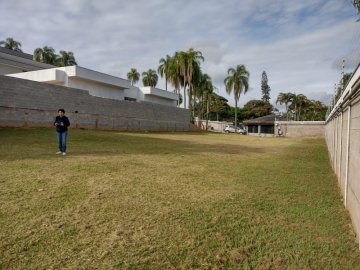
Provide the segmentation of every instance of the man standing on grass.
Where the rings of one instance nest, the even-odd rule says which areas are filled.
[[[59,109],[58,112],[59,116],[56,116],[54,124],[54,126],[56,126],[57,137],[59,145],[59,151],[55,154],[62,154],[64,157],[66,154],[66,148],[67,130],[70,125],[69,119],[65,116],[65,110],[63,109]]]

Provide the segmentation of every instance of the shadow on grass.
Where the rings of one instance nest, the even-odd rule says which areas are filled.
[[[188,132],[184,133],[134,133],[107,131],[85,130],[70,130],[68,137],[68,152],[69,156],[97,156],[134,155],[138,154],[147,155],[165,155],[170,154],[183,155],[203,153],[214,154],[228,154],[269,153],[272,149],[236,144],[214,144],[198,143],[202,136],[207,137],[205,133]],[[57,145],[54,130],[45,128],[39,129],[0,129],[0,138],[3,143],[0,147],[0,160],[4,160],[8,161],[26,159],[57,159],[60,157],[54,154],[57,150]],[[198,137],[194,141],[173,139],[172,136],[194,136]],[[170,138],[155,138],[150,136],[156,134],[164,134]]]

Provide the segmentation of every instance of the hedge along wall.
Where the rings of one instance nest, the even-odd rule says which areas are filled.
[[[59,108],[64,108],[67,114],[70,119],[72,128],[104,129],[138,131],[186,131],[193,130],[193,126],[190,122],[190,114],[189,110],[150,103],[142,102],[143,103],[115,100],[91,96],[87,91],[15,78],[3,76],[0,76],[0,126],[5,127],[48,127],[52,126],[53,120],[56,115]]]
[[[344,198],[344,205],[349,211],[359,240],[360,226],[360,70],[358,66],[340,98],[329,115],[326,122],[325,136],[329,152],[332,167],[337,176],[341,192]]]

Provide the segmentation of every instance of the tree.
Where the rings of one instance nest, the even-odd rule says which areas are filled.
[[[269,85],[268,84],[268,80],[267,75],[265,71],[263,71],[262,75],[261,86],[262,96],[262,100],[267,103],[270,103],[270,90],[271,90]]]
[[[62,51],[61,49],[60,53],[61,54],[57,57],[56,62],[57,65],[62,67],[66,66],[70,66],[77,65],[77,63],[74,56],[73,52],[69,51],[70,52]]]
[[[308,102],[308,101],[307,97],[302,94],[298,94],[298,95],[291,93],[289,93],[291,98],[291,102],[289,106],[289,108],[293,115],[295,121],[299,121],[306,106]]]
[[[285,104],[286,112],[286,116],[288,122],[289,120],[288,109],[289,104],[292,102],[293,98],[293,94],[291,93],[286,93],[280,92],[276,101],[276,104],[280,103],[280,105]]]
[[[304,120],[320,121],[324,121],[325,120],[325,116],[328,108],[326,105],[321,102],[317,100],[308,100],[308,104],[305,109],[303,117],[304,117]]]
[[[185,52],[181,51],[177,52],[175,52],[174,59],[175,59],[176,67],[176,76],[181,80],[179,80],[183,89],[184,93],[183,97],[184,107],[185,109],[187,105],[186,102],[186,98],[187,94],[186,92],[186,88],[188,84],[186,76],[187,57]]]
[[[21,47],[22,44],[19,42],[13,39],[12,37],[8,37],[5,41],[0,41],[0,46],[4,46],[2,47],[15,51],[22,52]]]
[[[340,80],[340,81],[336,90],[335,99],[335,104],[341,96],[344,91],[346,87],[348,82],[350,81],[352,74],[353,73],[345,73]]]
[[[191,47],[187,52],[179,51],[175,52],[174,56],[170,57],[168,70],[167,74],[168,80],[174,87],[177,93],[179,93],[181,87],[183,87],[184,93],[183,97],[184,101],[184,108],[188,107],[186,98],[188,95],[188,106],[191,112],[192,117],[194,114],[193,105],[195,98],[194,86],[200,82],[201,75],[200,62],[205,60],[200,51],[196,51]]]
[[[183,101],[183,97],[180,94],[180,89],[183,84],[183,78],[178,71],[179,69],[179,65],[177,55],[177,53],[176,52],[172,58],[171,56],[169,60],[168,73],[168,80],[170,83],[174,88],[174,92],[178,94],[179,94],[179,98],[181,96],[181,102],[178,102],[178,107]]]
[[[185,54],[186,59],[185,74],[184,78],[189,87],[189,108],[193,115],[193,108],[192,110],[193,105],[192,102],[194,94],[194,89],[193,91],[194,84],[196,81],[200,81],[201,80],[201,76],[200,61],[204,61],[204,57],[203,57],[201,52],[200,51],[196,51],[192,48],[190,48]]]
[[[142,79],[144,86],[156,87],[158,79],[158,75],[157,75],[155,70],[150,69],[147,71],[142,73],[142,75],[143,79]]]
[[[245,112],[245,117],[248,119],[260,117],[268,115],[272,113],[274,109],[272,105],[262,100],[250,100],[245,104],[243,108]]]
[[[206,131],[208,128],[208,124],[210,109],[212,93],[214,88],[210,77],[208,74],[201,74],[199,78],[199,80],[196,84],[194,88],[194,94],[201,99],[201,112],[200,114],[202,120],[203,118],[203,114],[204,106],[205,104],[206,110]]]
[[[306,107],[308,103],[308,100],[306,96],[302,94],[298,94],[295,99],[297,110],[295,113],[298,115],[295,115],[295,120],[300,121],[303,111]]]
[[[212,112],[216,114],[216,121],[219,121],[220,114],[222,114],[226,113],[229,109],[230,108],[228,104],[227,105],[228,100],[221,96],[213,92],[212,95],[212,101],[210,109],[210,112]]]
[[[127,77],[131,82],[131,84],[132,86],[138,82],[140,78],[140,73],[136,70],[138,69],[132,68],[131,68],[130,72],[127,73]]]
[[[165,77],[165,90],[167,91],[168,78],[169,68],[172,59],[171,58],[169,55],[166,55],[166,58],[161,58],[159,61],[159,63],[158,72],[161,77],[161,78]]]
[[[250,74],[249,73],[246,69],[244,65],[239,65],[235,68],[237,69],[231,68],[229,68],[227,72],[228,72],[228,77],[225,78],[224,83],[226,88],[226,92],[230,95],[233,91],[235,102],[235,129],[237,126],[237,104],[239,100],[241,94],[244,93],[244,94],[248,91],[249,87],[249,78]]]
[[[44,63],[53,65],[56,64],[57,55],[55,54],[55,50],[51,47],[45,46],[42,48],[38,48],[34,50],[33,60]]]

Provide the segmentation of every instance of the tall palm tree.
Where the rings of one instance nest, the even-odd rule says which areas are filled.
[[[136,70],[138,69],[132,68],[131,68],[130,72],[127,73],[127,77],[131,82],[131,84],[132,86],[138,82],[140,78],[140,73]]]
[[[214,88],[210,77],[206,74],[204,74],[203,80],[203,89],[204,95],[206,102],[206,130],[208,130],[208,125],[210,109],[211,101]]]
[[[174,58],[176,62],[176,73],[179,79],[184,92],[183,99],[184,108],[188,107],[187,106],[186,97],[187,96],[186,89],[188,82],[186,75],[187,60],[187,56],[185,52],[181,51],[177,52],[175,52]]]
[[[250,74],[249,73],[246,69],[244,65],[238,65],[235,69],[233,68],[229,68],[227,72],[228,72],[228,77],[225,78],[224,83],[226,88],[226,92],[230,95],[233,91],[235,102],[235,130],[237,126],[237,104],[242,93],[244,94],[248,91],[249,87],[249,78]]]
[[[292,93],[286,93],[280,92],[277,98],[276,103],[277,104],[279,103],[280,105],[285,104],[286,112],[287,121],[289,120],[288,109],[289,103],[291,103],[292,99]]]
[[[301,116],[308,103],[308,100],[306,96],[302,94],[298,94],[296,97],[296,101],[297,105],[296,103],[298,109],[298,113],[297,120],[299,121],[301,120]]]
[[[55,50],[51,47],[45,46],[42,48],[38,48],[34,50],[34,52],[33,59],[36,61],[48,64],[52,64],[52,65],[56,64],[57,55],[55,54]]]
[[[170,83],[174,88],[174,92],[178,94],[180,99],[180,95],[181,96],[181,100],[182,102],[178,102],[178,107],[183,101],[183,97],[180,94],[180,89],[183,84],[183,78],[178,72],[179,68],[178,61],[176,54],[172,57],[170,57],[170,60],[168,68],[168,80]]]
[[[69,51],[69,52],[64,51],[60,51],[60,55],[58,56],[56,61],[57,65],[62,67],[66,66],[70,66],[77,65],[73,52]]]
[[[204,119],[204,109],[206,108],[208,95],[207,95],[209,91],[212,91],[213,87],[210,76],[207,74],[203,74],[201,73],[198,80],[194,86],[193,93],[194,91],[194,96],[198,101],[199,107],[198,105],[199,113],[199,117],[200,119]]]
[[[165,77],[165,90],[167,91],[168,78],[169,68],[172,59],[171,58],[169,55],[166,55],[166,58],[161,58],[159,61],[159,66],[157,71],[161,77],[161,78]]]
[[[142,79],[144,86],[156,87],[157,82],[158,80],[158,76],[155,70],[150,69],[147,71],[142,73],[142,75],[143,79]]]
[[[203,57],[201,52],[200,51],[196,51],[192,48],[190,48],[186,53],[186,59],[185,64],[186,62],[185,71],[185,75],[184,77],[189,87],[189,108],[192,113],[193,113],[193,111],[192,106],[193,108],[192,102],[194,94],[193,87],[194,87],[194,83],[196,80],[200,80],[201,76],[200,63],[202,61],[204,61],[204,57]]]
[[[291,99],[291,104],[289,105],[289,109],[291,109],[294,113],[294,119],[295,121],[299,121],[302,114],[302,110],[303,110],[307,102],[307,97],[302,94],[298,94],[298,95],[294,93],[290,93]]]
[[[15,51],[22,52],[21,47],[22,44],[19,42],[10,37],[8,38],[4,41],[0,41],[0,46],[4,46],[2,47]]]

